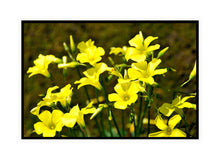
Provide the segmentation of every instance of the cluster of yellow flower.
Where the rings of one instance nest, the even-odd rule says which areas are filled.
[[[80,42],[77,46],[79,52],[75,58],[71,55],[76,54],[76,48],[72,36],[70,36],[70,49],[64,42],[64,47],[72,61],[68,63],[66,56],[63,56],[61,60],[53,55],[45,55],[40,54],[38,58],[34,62],[35,66],[29,68],[27,73],[30,73],[29,77],[37,74],[41,74],[48,78],[52,77],[48,70],[48,65],[51,63],[57,63],[59,69],[67,70],[67,68],[75,68],[79,66],[90,67],[82,73],[86,76],[74,82],[74,84],[78,84],[77,90],[86,85],[90,85],[94,87],[98,90],[102,90],[104,86],[100,81],[100,75],[106,71],[108,71],[109,75],[117,77],[117,83],[114,87],[115,93],[110,93],[105,98],[107,104],[99,104],[96,108],[94,105],[92,100],[86,107],[80,109],[78,104],[72,107],[71,106],[71,98],[73,95],[73,86],[69,84],[59,90],[59,92],[54,92],[60,87],[56,86],[48,88],[46,95],[30,112],[38,117],[40,121],[34,124],[34,129],[37,134],[43,134],[43,137],[52,137],[56,136],[56,132],[61,132],[63,127],[73,128],[76,123],[82,128],[85,128],[84,114],[92,114],[91,119],[101,112],[103,108],[110,108],[111,102],[116,109],[124,110],[131,107],[137,100],[140,94],[144,94],[146,99],[150,100],[146,90],[147,86],[153,86],[157,84],[154,80],[154,75],[161,75],[167,72],[167,68],[157,69],[161,61],[160,57],[168,50],[168,47],[164,48],[158,53],[157,58],[154,58],[154,51],[160,48],[160,44],[150,45],[150,43],[158,38],[150,36],[144,39],[141,31],[136,36],[129,41],[129,47],[125,46],[121,48],[119,47],[112,47],[109,54],[121,55],[124,59],[124,64],[113,65],[113,67],[108,67],[106,63],[100,62],[105,54],[105,50],[101,47],[97,47],[91,39],[85,42]],[[182,98],[179,96],[173,100],[171,104],[165,102],[158,110],[158,114],[155,120],[155,125],[163,131],[148,134],[149,137],[186,137],[186,133],[174,127],[181,121],[183,114],[183,108],[191,108],[196,109],[196,105],[185,101],[196,96],[189,96]],[[196,70],[195,66],[190,76],[189,80],[182,85],[182,86],[196,76]],[[48,110],[40,111],[43,106],[51,107],[52,113]],[[66,112],[61,111],[57,105],[58,101]],[[169,118],[168,124],[165,123],[166,121],[162,119],[162,115]],[[134,62],[130,65],[125,64],[129,61]],[[174,110],[176,114],[172,117]]]

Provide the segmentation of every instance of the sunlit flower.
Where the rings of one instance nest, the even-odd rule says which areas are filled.
[[[102,59],[101,56],[103,56],[105,53],[104,49],[101,47],[97,47],[94,45],[94,41],[92,41],[91,39],[86,42],[80,42],[77,47],[80,51],[81,52],[77,55],[76,60],[80,61],[80,63],[87,63],[85,62],[92,64],[90,65],[94,65]]]
[[[171,104],[169,103],[164,103],[159,109],[160,112],[164,115],[169,117],[174,111],[182,115],[182,111],[183,113],[182,109],[185,108],[189,108],[196,109],[196,104],[193,104],[189,102],[185,102],[190,98],[194,98],[196,96],[187,96],[181,99],[181,96],[179,96],[173,100]]]
[[[48,88],[46,96],[44,97],[42,101],[40,101],[37,105],[37,107],[33,108],[31,111],[32,114],[37,115],[38,115],[41,107],[44,106],[51,106],[53,104],[57,105],[57,101],[58,103],[59,101],[64,108],[68,103],[68,106],[71,102],[72,90],[73,89],[70,84],[69,84],[64,87],[60,89],[60,92],[52,93],[52,92],[60,87],[56,86]]]
[[[29,77],[30,77],[37,74],[41,74],[47,77],[50,77],[50,74],[48,70],[48,67],[50,63],[60,63],[61,61],[61,59],[57,58],[53,55],[49,55],[43,56],[45,55],[40,54],[36,60],[34,60],[34,62],[35,66],[31,67],[30,66],[27,72],[28,73],[30,73]]]
[[[80,84],[77,89],[78,89],[83,86],[87,85],[91,85],[95,87],[100,90],[101,90],[102,87],[99,81],[99,78],[100,74],[101,74],[106,71],[110,71],[113,69],[109,67],[104,63],[96,63],[94,67],[90,68],[87,70],[82,73],[87,77],[85,77],[81,78],[79,81],[75,81],[74,85],[75,84]]]
[[[70,128],[74,127],[76,123],[81,127],[84,128],[85,126],[84,115],[87,114],[91,114],[95,112],[96,110],[96,108],[92,106],[93,104],[93,102],[89,103],[86,107],[81,109],[80,111],[80,109],[78,105],[78,104],[71,109],[69,113],[65,113],[61,120],[62,120],[62,122],[65,126]]]
[[[132,63],[131,68],[128,69],[128,74],[131,79],[137,79],[141,81],[151,85],[155,83],[153,76],[166,73],[167,71],[167,69],[156,69],[157,67],[161,62],[161,60],[159,59],[154,58],[152,61],[147,64],[147,62],[145,61],[136,63]]]
[[[129,47],[126,52],[125,57],[127,61],[130,59],[135,60],[133,61],[140,62],[145,61],[146,57],[150,55],[151,52],[160,48],[160,45],[158,44],[149,46],[152,41],[158,38],[159,37],[155,37],[149,36],[145,39],[144,40],[141,30],[136,36],[129,41],[130,46],[132,46],[133,47]]]
[[[168,126],[162,118],[161,115],[158,115],[155,120],[156,126],[161,130],[163,131],[159,131],[154,133],[150,133],[149,136],[150,137],[186,137],[186,133],[185,133],[181,130],[174,127],[182,120],[180,119],[182,119],[180,115],[176,115],[170,118],[168,122]]]
[[[43,133],[43,137],[54,137],[56,135],[56,131],[60,132],[62,129],[63,125],[61,121],[61,118],[63,115],[62,111],[58,110],[53,110],[52,114],[48,111],[43,111],[38,117],[41,121],[34,124],[34,128],[36,133],[40,135],[41,134]]]

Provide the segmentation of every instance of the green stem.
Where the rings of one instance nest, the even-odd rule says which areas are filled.
[[[111,111],[113,121],[117,130],[119,137],[121,137],[121,135],[117,124],[114,116],[113,112]]]
[[[138,130],[137,131],[138,133],[137,134],[141,133],[140,132],[140,123],[141,119],[142,107],[142,101],[143,97],[142,99],[143,93],[140,93],[140,99],[139,110],[137,122],[138,123],[137,126]]]
[[[147,108],[148,106],[148,121],[147,134],[147,138],[149,136],[150,130],[150,116],[151,102],[152,100],[151,99],[153,90],[152,86],[149,85],[148,88],[148,92],[149,96],[148,94],[149,102]]]
[[[104,127],[102,115],[102,112],[99,113],[100,118],[101,128],[102,136],[105,136],[104,131]],[[97,106],[99,106],[99,98],[98,89],[96,89],[96,94],[97,102]]]
[[[122,136],[124,137],[125,136],[124,131],[125,130],[124,125],[124,110],[121,110],[121,116],[122,120],[121,118],[122,124]]]
[[[117,124],[113,113],[111,107],[110,103],[109,105],[108,97],[105,86],[104,81],[105,80],[101,80],[101,82],[104,92],[105,100],[108,106],[108,107],[110,110],[114,124],[117,130],[119,137],[121,137],[121,135]]]

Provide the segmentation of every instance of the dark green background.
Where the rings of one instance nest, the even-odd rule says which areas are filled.
[[[106,54],[103,59],[110,67],[110,64],[107,57],[111,47],[116,47],[129,46],[128,41],[141,31],[142,31],[144,38],[150,35],[160,37],[151,44],[160,44],[162,49],[169,46],[169,50],[167,52],[162,58],[162,62],[159,67],[161,68],[168,67],[176,68],[176,72],[167,72],[164,77],[160,75],[154,79],[159,83],[161,87],[154,90],[155,93],[159,99],[155,99],[155,103],[159,108],[161,104],[166,102],[171,103],[173,97],[173,91],[185,81],[187,80],[196,59],[197,45],[196,37],[197,31],[195,22],[174,22],[170,23],[166,22],[145,22],[139,23],[135,22],[129,23],[108,23],[104,22],[96,23],[77,22],[67,23],[43,23],[23,22],[23,41],[24,61],[23,72],[24,84],[23,88],[24,108],[23,118],[24,126],[24,137],[36,136],[36,134],[32,132],[33,128],[33,124],[37,121],[36,117],[30,114],[30,110],[35,107],[40,100],[39,94],[46,93],[47,89],[52,86],[51,81],[41,75],[36,75],[30,78],[29,79],[27,73],[28,67],[34,66],[33,61],[37,58],[39,54],[52,54],[60,58],[65,55],[67,55],[63,47],[63,42],[66,42],[69,46],[69,35],[73,35],[75,45],[82,41],[86,41],[90,38],[95,41],[95,45],[102,47],[105,49]],[[63,87],[69,83],[74,86],[73,92],[72,103],[74,105],[78,103],[82,107],[84,107],[86,98],[83,88],[77,91],[77,85],[73,84],[75,80],[80,80],[75,69],[69,69],[67,79],[65,80],[62,74],[62,70],[58,69],[54,63],[49,66],[49,71],[53,76],[56,85]],[[90,121],[87,119],[91,116],[86,116],[86,123],[90,131],[92,136],[97,136],[97,130],[94,121]],[[184,87],[181,91],[189,93],[196,92],[196,81],[195,79]],[[186,109],[186,118],[189,123],[196,122],[196,112],[190,109]],[[113,88],[116,83],[116,79],[113,79],[107,86],[108,93],[114,92]],[[113,109],[119,126],[121,126],[120,110]],[[95,98],[95,88],[88,86],[90,97]],[[125,122],[128,123],[128,119],[129,110],[127,109]],[[197,131],[194,128],[191,133],[194,137]],[[117,62],[121,62],[115,55],[112,56]],[[150,117],[155,118],[154,112],[153,110]],[[104,114],[102,118],[107,119],[106,114]],[[138,111],[138,104],[135,109]],[[108,129],[107,124],[105,124],[107,130]],[[85,69],[81,68],[82,72]],[[195,102],[195,100],[190,102]]]

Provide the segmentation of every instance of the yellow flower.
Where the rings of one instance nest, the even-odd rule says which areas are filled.
[[[131,79],[137,79],[143,82],[147,83],[151,85],[155,83],[153,76],[156,75],[163,74],[167,72],[167,69],[156,69],[156,68],[161,62],[161,60],[156,58],[155,57],[152,61],[147,64],[147,62],[145,61],[136,63],[132,63],[131,68],[128,69],[128,74]]]
[[[86,114],[90,114],[95,112],[96,110],[96,108],[92,106],[93,104],[93,102],[89,103],[86,107],[81,109],[80,111],[80,109],[78,105],[78,104],[71,109],[69,113],[65,113],[61,120],[63,124],[67,127],[72,128],[77,123],[80,127],[84,128],[85,126],[84,115]]]
[[[173,100],[172,103],[173,104],[165,103],[159,108],[159,111],[164,115],[169,117],[174,111],[175,111],[180,114],[182,114],[182,109],[185,108],[192,108],[196,110],[196,104],[193,104],[189,102],[185,102],[190,98],[194,98],[196,96],[187,96],[181,99],[181,96],[179,96]]]
[[[57,105],[57,101],[58,103],[59,101],[64,108],[66,105],[71,103],[72,90],[73,89],[70,84],[66,85],[65,87],[61,88],[60,92],[54,93],[51,92],[59,88],[60,87],[56,86],[48,88],[46,96],[43,99],[43,101],[40,101],[37,105],[37,107],[33,108],[31,111],[32,114],[37,115],[38,115],[41,107],[44,106],[51,106],[53,104]]]
[[[90,68],[87,70],[82,73],[87,77],[85,77],[81,78],[80,80],[75,82],[74,84],[80,84],[77,89],[81,88],[83,86],[87,85],[91,85],[97,88],[97,89],[101,90],[102,87],[99,81],[99,78],[100,74],[101,74],[106,71],[110,71],[113,69],[109,67],[104,63],[96,63],[94,67]]]
[[[27,72],[28,73],[32,73],[28,76],[30,77],[37,74],[41,74],[47,77],[50,77],[50,74],[48,70],[48,67],[50,63],[60,63],[61,61],[61,59],[57,58],[53,55],[49,55],[43,56],[45,55],[40,54],[36,60],[34,60],[34,62],[35,66],[31,67],[30,66]]]
[[[43,133],[43,137],[54,137],[56,135],[56,131],[60,132],[62,129],[63,125],[61,121],[61,118],[63,115],[62,111],[58,110],[53,110],[52,115],[51,112],[47,111],[42,112],[38,117],[41,121],[34,124],[34,128],[36,133],[40,135],[41,134]]]
[[[138,97],[137,93],[141,90],[140,89],[138,83],[131,81],[124,83],[118,83],[114,88],[114,89],[116,92],[117,93],[112,93],[108,95],[109,101],[115,101],[114,106],[115,108],[119,109],[123,109],[123,110],[127,108],[127,106],[133,104],[131,103],[135,103]]]
[[[156,126],[161,130],[163,131],[159,131],[154,133],[150,133],[149,136],[150,137],[186,137],[186,133],[185,133],[181,130],[174,127],[182,120],[180,119],[182,119],[180,115],[176,115],[169,119],[168,124],[168,126],[162,118],[161,115],[158,115],[155,120]]]
[[[111,47],[110,54],[109,52],[110,56],[112,54],[119,55],[117,54],[122,53],[122,55],[126,55],[125,54],[127,50],[127,47],[125,46],[121,47],[123,48],[117,47]]]
[[[130,46],[132,46],[133,47],[129,47],[126,52],[125,57],[127,61],[130,59],[134,60],[132,61],[140,62],[145,61],[146,57],[150,55],[151,52],[160,48],[160,45],[158,44],[149,46],[152,41],[158,38],[159,37],[155,37],[149,36],[145,39],[144,40],[141,30],[136,36],[129,41]]]
[[[104,49],[101,47],[97,47],[94,45],[94,41],[92,41],[91,39],[86,42],[80,42],[77,47],[80,51],[81,52],[77,55],[76,60],[80,61],[80,63],[87,63],[85,62],[89,63],[94,66],[97,62],[101,61],[102,58],[101,58],[105,53]]]

